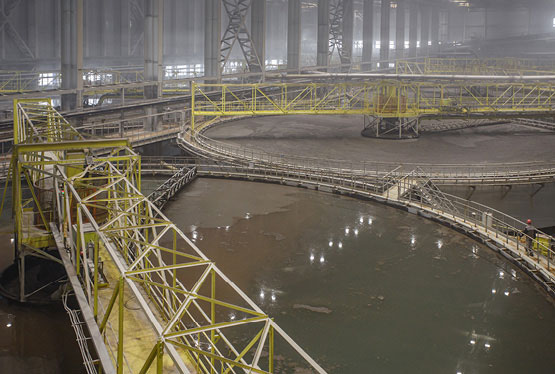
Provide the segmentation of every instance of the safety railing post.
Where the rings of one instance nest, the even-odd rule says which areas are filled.
[[[123,356],[124,330],[124,278],[120,276],[119,283],[119,291],[118,314],[118,332],[117,355],[117,374],[123,374],[123,367],[124,363]]]

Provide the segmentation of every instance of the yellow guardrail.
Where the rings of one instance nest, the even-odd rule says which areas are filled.
[[[361,114],[389,118],[416,117],[423,115],[430,115],[509,114],[532,112],[550,112],[554,109],[555,83],[523,82],[492,82],[456,81],[452,82],[408,81],[375,81],[340,83],[278,83],[244,84],[192,84],[192,116],[233,116],[256,115],[317,114]]]

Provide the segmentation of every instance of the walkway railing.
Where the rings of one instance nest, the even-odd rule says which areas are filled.
[[[503,185],[510,184],[526,184],[553,181],[555,177],[555,161],[543,161],[504,163],[470,164],[438,164],[342,160],[281,154],[253,149],[212,139],[202,134],[209,128],[220,123],[215,121],[208,123],[195,132],[187,131],[185,136],[192,145],[196,143],[199,152],[210,152],[212,157],[223,159],[232,159],[236,162],[240,160],[247,163],[280,165],[286,167],[295,167],[304,170],[318,170],[323,169],[368,178],[384,178],[390,174],[395,177],[400,177],[416,169],[421,175],[432,179],[434,183],[446,185],[469,184]]]
[[[206,158],[214,157],[205,167],[199,166],[199,175],[209,175],[214,176],[263,180],[296,185],[311,186],[318,189],[322,188],[417,209],[455,226],[460,227],[473,236],[485,238],[493,243],[509,257],[524,267],[555,296],[555,270],[551,262],[555,259],[555,253],[552,248],[555,243],[554,238],[538,230],[537,238],[532,238],[524,234],[525,223],[513,217],[487,206],[442,192],[436,187],[426,171],[417,167],[408,172],[402,172],[399,166],[380,173],[370,174],[371,178],[360,170],[330,163],[327,167],[321,163],[316,167],[312,164],[296,164],[283,157],[275,158],[257,158],[258,153],[243,148],[238,152],[238,147],[220,148],[222,144],[204,149],[202,142],[196,144],[182,136],[178,142],[190,151],[193,147]],[[532,243],[531,248],[526,248],[526,241]],[[527,254],[527,249],[532,251],[533,255]]]
[[[147,197],[157,208],[161,210],[169,200],[177,194],[182,188],[193,180],[196,176],[196,167],[189,168],[184,166],[176,171],[174,168],[174,173],[171,177],[158,187],[151,193]]]

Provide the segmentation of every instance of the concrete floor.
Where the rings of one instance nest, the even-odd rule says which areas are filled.
[[[271,152],[304,156],[323,157],[340,160],[409,162],[424,163],[474,163],[497,162],[541,161],[555,160],[555,133],[548,132],[514,124],[497,125],[479,128],[432,134],[425,134],[418,139],[404,140],[393,140],[364,138],[360,134],[363,126],[361,116],[275,116],[271,117],[260,117],[230,122],[207,131],[206,135],[215,139]]]

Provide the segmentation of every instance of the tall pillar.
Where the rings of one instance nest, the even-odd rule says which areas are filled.
[[[61,33],[60,37],[61,45],[61,59],[62,89],[75,90],[75,93],[65,94],[62,95],[62,110],[72,110],[81,105],[82,83],[82,76],[83,42],[83,0],[62,0],[61,5]]]
[[[430,39],[430,8],[427,6],[423,6],[421,9],[421,27],[420,50],[420,55],[425,56],[429,54],[429,47],[428,42]]]
[[[432,41],[431,50],[433,52],[437,52],[439,48],[440,34],[440,14],[438,6],[433,6],[431,13],[431,31],[430,40]]]
[[[397,0],[396,17],[396,58],[400,58],[404,57],[405,39],[405,6],[406,4],[404,0]]]
[[[220,56],[221,30],[221,0],[205,0],[205,25],[204,48],[204,75],[207,77],[215,77],[217,82],[221,81]]]
[[[301,42],[301,0],[288,0],[288,21],[287,44],[287,65],[288,69],[300,70]]]
[[[373,20],[374,16],[374,5],[373,7],[374,0],[364,0],[363,7],[363,22],[362,29],[363,36],[362,59],[362,63],[370,63],[371,59],[372,59],[374,39],[373,32],[374,24]],[[367,70],[371,68],[370,64],[362,66]]]
[[[130,5],[129,0],[121,0],[120,27],[120,56],[122,57],[122,61],[129,56],[130,52],[130,34],[129,30],[130,26]]]
[[[410,6],[409,23],[409,57],[416,57],[417,53],[418,28],[418,4],[415,2],[411,2]]]
[[[251,1],[251,28],[250,32],[254,48],[259,59],[261,71],[264,72],[265,70],[265,65],[266,55],[265,50],[266,28],[266,0],[262,1]]]
[[[341,63],[344,64],[351,64],[353,55],[353,43],[354,21],[354,7],[353,0],[343,0],[343,8],[342,31],[342,53],[343,57]],[[346,67],[348,72],[349,67]]]
[[[318,0],[318,23],[317,46],[317,66],[328,66],[329,42],[330,29],[329,26],[329,0]]]
[[[144,46],[144,79],[148,82],[155,82],[157,83],[144,87],[144,93],[145,99],[155,99],[159,97],[161,93],[162,84],[163,48],[163,10],[164,0],[145,0],[145,9]],[[145,124],[145,128],[151,131],[155,131],[157,127],[157,121],[155,117],[149,117]],[[147,111],[147,115],[155,115],[154,111],[150,107]]]
[[[37,61],[39,58],[38,49],[38,26],[37,28],[38,19],[37,0],[27,0],[27,17],[26,21],[27,25],[27,36],[28,44],[29,48]]]
[[[390,0],[381,0],[381,8],[380,13],[381,13],[380,36],[380,60],[382,61],[389,60],[389,55],[390,33]]]

